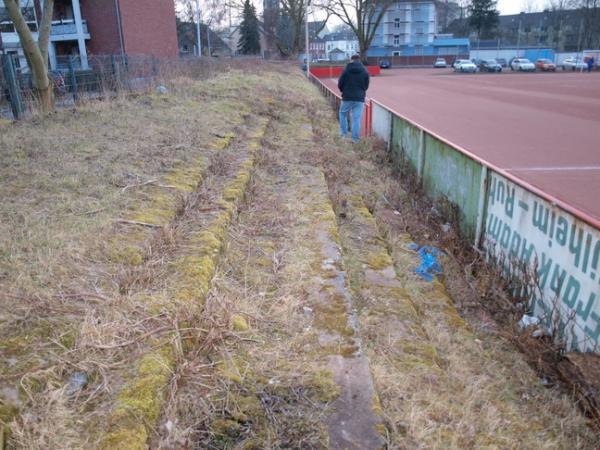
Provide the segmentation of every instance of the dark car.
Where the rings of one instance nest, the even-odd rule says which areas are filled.
[[[482,60],[479,67],[482,72],[501,72],[502,70],[502,66],[494,59],[489,59],[485,60]]]
[[[503,68],[508,67],[508,66],[507,62],[505,58],[496,58],[496,62]]]
[[[385,69],[389,69],[391,68],[391,64],[389,60],[381,60],[379,63],[380,68]]]

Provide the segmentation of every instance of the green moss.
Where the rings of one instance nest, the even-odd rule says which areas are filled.
[[[154,423],[158,418],[163,401],[164,391],[171,376],[174,360],[172,348],[164,346],[161,350],[153,352],[143,357],[140,361],[135,379],[125,387],[118,397],[118,406],[116,410],[118,414],[123,413],[131,414],[136,417],[143,418],[146,423]]]
[[[430,344],[426,343],[410,341],[404,341],[401,345],[401,349],[403,353],[402,362],[410,366],[419,365],[439,369],[439,365],[440,359],[434,346]]]
[[[356,213],[366,218],[372,218],[372,216],[369,210],[364,206],[361,206],[353,210],[356,212]]]
[[[177,214],[180,203],[177,197],[159,192],[152,196],[151,202],[151,206],[141,209],[133,215],[132,220],[155,225],[164,225],[173,219]]]
[[[241,430],[241,424],[237,421],[226,419],[220,419],[213,422],[211,426],[211,431],[216,437],[223,438],[237,438]]]
[[[115,431],[110,432],[104,436],[97,450],[148,450],[148,433],[145,426],[142,424],[135,424],[132,422],[127,426]]]
[[[237,314],[232,316],[232,327],[234,331],[239,331],[237,332],[245,331],[249,330],[249,326],[246,320],[243,316]]]
[[[383,269],[392,265],[393,261],[390,255],[384,250],[383,250],[378,253],[370,255],[366,262],[369,266],[371,268],[375,270]]]
[[[19,408],[15,405],[8,403],[6,403],[0,399],[0,425],[10,423],[13,419],[19,412]]]
[[[163,178],[166,185],[172,186],[180,192],[189,193],[194,191],[198,186],[202,179],[202,175],[204,170],[204,165],[202,164],[196,163],[196,165],[189,167],[185,167],[173,169]]]
[[[235,202],[240,200],[243,196],[247,185],[250,178],[250,174],[248,168],[242,168],[235,179],[227,185],[223,192],[223,199],[229,201]]]
[[[211,148],[215,149],[216,150],[222,150],[228,147],[231,143],[235,137],[235,134],[231,133],[228,133],[222,137],[217,139],[210,144]]]
[[[182,275],[181,282],[182,288],[177,292],[176,297],[181,300],[187,301],[205,297],[210,287],[210,283],[215,271],[215,264],[212,258],[208,256],[187,256],[179,259],[175,264],[176,270]]]
[[[140,248],[136,246],[130,245],[115,247],[111,248],[108,255],[111,262],[127,265],[140,265],[143,263],[145,256],[145,252]]]
[[[236,420],[240,422],[255,421],[260,417],[264,416],[264,412],[261,403],[259,399],[253,396],[243,396],[236,399],[236,406],[235,410],[232,415]]]
[[[221,248],[222,242],[220,238],[217,238],[213,232],[209,230],[203,230],[196,234],[190,238],[190,242],[199,245],[199,249],[198,250],[200,254],[205,255],[213,256],[219,253]]]
[[[168,345],[163,345],[160,349],[144,356],[140,361],[134,379],[124,387],[117,397],[117,405],[109,420],[109,432],[102,437],[98,450],[111,450],[115,449],[124,450],[138,450],[147,449],[148,427],[153,427],[158,419],[164,400],[165,391],[171,376],[174,365],[174,357],[172,348]]]
[[[317,400],[323,402],[329,402],[337,398],[340,393],[340,387],[334,380],[333,375],[333,371],[329,369],[321,369],[310,374],[306,386]]]

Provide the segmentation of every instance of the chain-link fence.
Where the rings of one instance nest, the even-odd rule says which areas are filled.
[[[58,56],[56,69],[49,71],[49,77],[52,83],[56,108],[71,107],[84,100],[103,98],[121,93],[149,90],[175,76],[181,75],[197,78],[210,76],[212,72],[233,64],[238,65],[243,61],[221,60],[214,58],[161,58],[146,56],[95,55],[88,57],[87,64],[83,63],[78,57]],[[37,106],[31,75],[27,72],[16,70],[14,62],[9,55],[2,55],[2,63],[0,73],[0,118],[15,119],[32,115],[36,112]]]

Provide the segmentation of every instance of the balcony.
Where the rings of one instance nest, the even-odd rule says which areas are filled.
[[[76,39],[77,29],[74,19],[63,19],[63,20],[52,21],[51,34],[52,37],[66,36],[70,36],[72,39]],[[82,24],[83,32],[86,38],[89,38],[89,33],[87,24],[87,20],[82,20]]]

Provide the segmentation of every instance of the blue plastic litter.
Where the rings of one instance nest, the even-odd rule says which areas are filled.
[[[416,268],[415,272],[422,278],[429,282],[433,281],[434,276],[442,273],[442,268],[437,258],[445,255],[442,251],[432,246],[427,245],[420,248],[415,242],[407,245],[408,249],[416,251],[421,256],[421,264]]]

